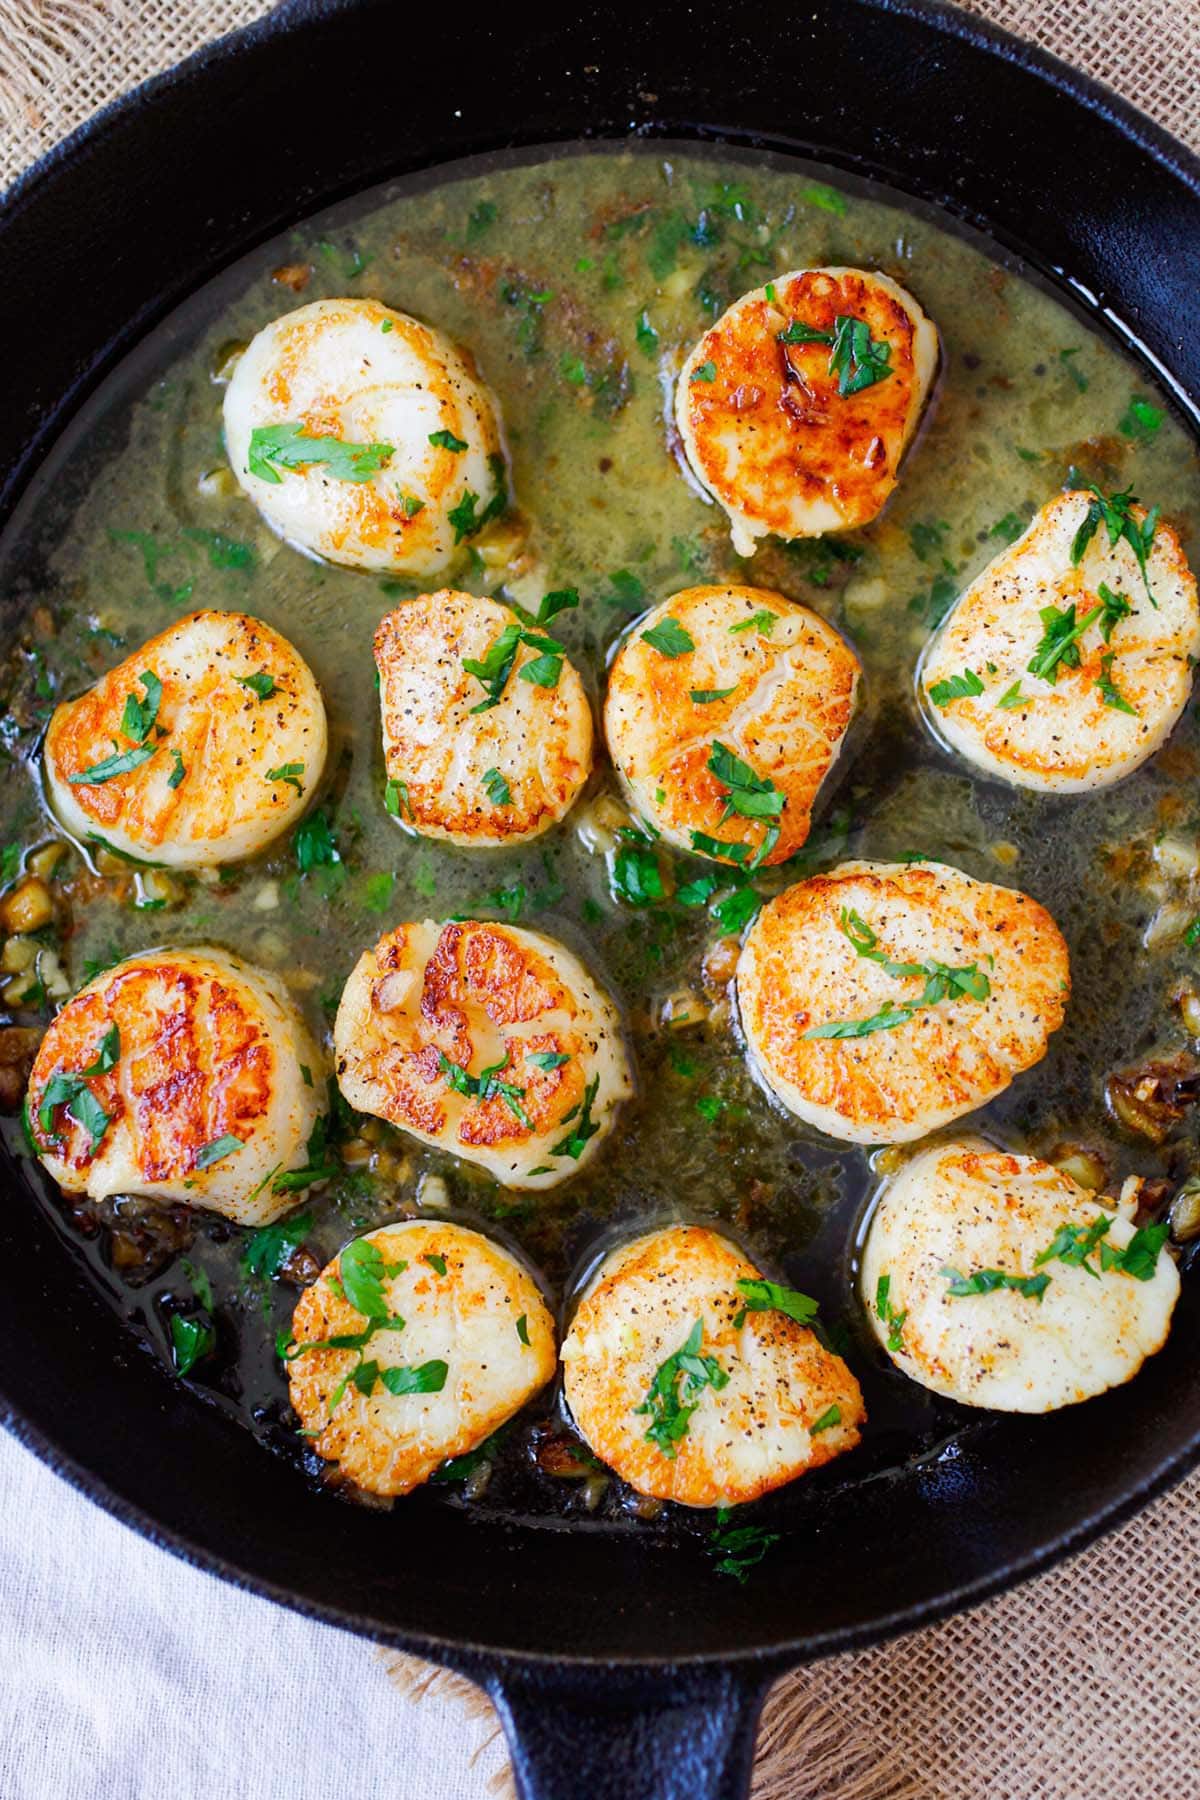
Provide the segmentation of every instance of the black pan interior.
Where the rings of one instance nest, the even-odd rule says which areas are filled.
[[[485,16],[460,33],[381,0],[355,4],[296,5],[187,65],[67,144],[11,197],[0,223],[6,343],[22,345],[0,414],[0,503],[9,508],[73,405],[151,323],[207,276],[290,220],[388,174],[502,146],[638,131],[792,148],[948,206],[1048,273],[1066,270],[1076,291],[1144,349],[1195,422],[1200,342],[1187,328],[1200,282],[1200,170],[1166,140],[1078,79],[943,7],[831,0],[733,15],[707,0],[687,9],[585,8],[570,19],[523,10],[519,42],[508,16]],[[1200,1455],[1200,1299],[1188,1284],[1168,1347],[1128,1389],[1048,1419],[983,1421],[959,1442],[896,1474],[811,1500],[799,1528],[774,1550],[769,1582],[716,1582],[698,1550],[662,1554],[606,1533],[490,1526],[418,1498],[390,1521],[314,1494],[229,1420],[172,1385],[83,1284],[12,1169],[0,1213],[0,1389],[7,1415],[24,1438],[94,1497],[171,1548],[279,1599],[379,1637],[468,1659],[471,1649],[642,1662],[749,1654],[791,1659],[857,1643],[987,1593],[1131,1510]]]

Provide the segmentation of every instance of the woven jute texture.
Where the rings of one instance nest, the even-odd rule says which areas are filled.
[[[1091,1550],[981,1609],[885,1645],[799,1671],[779,1683],[767,1706],[756,1774],[755,1800],[1200,1800],[1200,1562],[1200,1477],[1195,1477]],[[0,187],[101,105],[204,43],[269,10],[257,0],[0,0]],[[1103,79],[1191,145],[1200,149],[1200,0],[975,0],[970,8]],[[495,1726],[485,1699],[467,1684],[408,1659],[391,1657],[388,1666],[401,1691],[458,1696],[473,1730],[485,1736]]]

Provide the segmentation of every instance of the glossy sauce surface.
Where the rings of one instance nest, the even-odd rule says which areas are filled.
[[[1196,962],[1180,931],[1147,950],[1142,937],[1160,904],[1186,904],[1161,873],[1161,842],[1195,843],[1197,743],[1191,708],[1163,753],[1112,792],[1052,800],[974,778],[933,740],[914,699],[913,670],[931,628],[957,593],[1065,481],[1069,470],[1162,507],[1196,562],[1200,475],[1195,449],[1141,369],[1032,280],[936,221],[786,162],[659,147],[445,171],[419,188],[379,190],[266,246],[186,303],[109,381],[54,455],[0,545],[5,616],[3,842],[30,850],[59,834],[44,813],[36,750],[50,710],[188,610],[207,605],[256,614],[287,636],[314,669],[329,707],[330,757],[320,799],[339,858],[301,869],[294,837],[210,880],[97,867],[95,847],[73,847],[58,869],[52,948],[72,992],[95,964],[159,944],[221,944],[283,976],[325,1045],[343,982],[363,949],[400,920],[465,915],[514,919],[562,938],[619,997],[635,1054],[640,1092],[594,1167],[551,1192],[524,1196],[383,1126],[344,1123],[346,1173],[303,1200],[304,1248],[322,1266],[353,1233],[416,1213],[444,1195],[451,1217],[496,1233],[536,1265],[560,1309],[613,1236],[672,1219],[719,1220],[773,1276],[816,1296],[863,1384],[870,1417],[862,1447],[811,1481],[826,1490],[894,1466],[982,1423],[885,1367],[864,1329],[853,1290],[854,1244],[877,1172],[868,1153],[821,1139],[775,1108],[748,1075],[726,986],[733,959],[717,918],[672,896],[711,865],[664,853],[661,900],[634,906],[620,890],[617,787],[605,764],[566,821],[527,849],[465,850],[408,835],[387,812],[371,642],[380,618],[421,586],[322,565],[275,539],[228,477],[220,434],[221,376],[235,347],[285,310],[321,296],[368,295],[429,320],[470,350],[502,406],[518,515],[507,544],[455,572],[457,587],[500,596],[577,587],[582,604],[554,622],[600,711],[607,658],[634,616],[683,587],[724,580],[771,587],[810,606],[851,639],[864,665],[863,707],[804,851],[755,879],[763,896],[843,857],[933,856],[1029,892],[1050,909],[1070,944],[1075,993],[1046,1059],[970,1124],[1042,1155],[1069,1140],[1100,1151],[1112,1175],[1184,1176],[1195,1159],[1188,1120],[1162,1145],[1121,1133],[1104,1105],[1104,1077],[1149,1055],[1186,1056],[1191,1042],[1173,1000]],[[764,544],[751,560],[734,556],[724,515],[685,478],[670,416],[671,379],[696,338],[737,295],[790,268],[877,266],[910,288],[942,333],[940,383],[891,503],[870,527],[833,540]],[[48,1215],[168,1371],[171,1311],[211,1300],[218,1347],[188,1378],[284,1454],[306,1461],[273,1349],[299,1289],[246,1271],[247,1235],[211,1217],[124,1200],[74,1209],[41,1186]],[[531,1516],[648,1524],[645,1505],[566,1451],[556,1389],[507,1431],[487,1481],[467,1481],[467,1503]],[[36,1007],[9,1011],[23,1025],[50,1016]],[[792,1494],[768,1504],[785,1519]]]

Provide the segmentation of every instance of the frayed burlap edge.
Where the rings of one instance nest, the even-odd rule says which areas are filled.
[[[777,1684],[768,1697],[759,1734],[752,1800],[930,1800],[929,1789],[916,1771],[901,1768],[895,1755],[881,1759],[877,1748],[857,1735],[853,1721],[808,1691],[798,1678],[792,1676]],[[418,1658],[387,1651],[379,1651],[389,1678],[410,1703],[434,1696],[459,1707],[465,1723],[475,1728],[476,1738],[468,1754],[472,1767],[503,1735],[490,1700],[480,1688],[458,1673],[432,1667]],[[505,1766],[492,1775],[488,1785],[496,1800],[516,1800],[511,1771]]]

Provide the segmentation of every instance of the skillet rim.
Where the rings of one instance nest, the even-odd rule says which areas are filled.
[[[966,1610],[1042,1572],[1126,1521],[1200,1465],[1200,1427],[1156,1469],[1110,1504],[1101,1504],[1055,1536],[989,1572],[888,1611],[870,1622],[823,1630],[788,1643],[695,1652],[669,1657],[575,1655],[483,1644],[421,1631],[377,1627],[358,1613],[312,1599],[205,1549],[124,1496],[60,1446],[4,1393],[0,1371],[0,1422],[52,1471],[123,1524],[188,1564],[316,1620],[399,1649],[411,1650],[494,1682],[502,1669],[526,1677],[562,1664],[577,1674],[602,1669],[660,1677],[674,1670],[731,1670],[761,1679],[800,1663],[877,1643]],[[1031,42],[943,0],[853,0],[863,10],[910,19],[931,35],[966,42],[1020,69],[1115,130],[1200,201],[1200,156],[1100,81]],[[357,10],[357,0],[284,0],[274,11],[203,46],[186,59],[112,100],[39,158],[0,197],[4,210],[36,207],[43,188],[56,179],[70,180],[80,159],[119,132],[125,122],[182,82],[202,81],[207,68],[323,19]],[[48,448],[86,395],[147,330],[148,314],[140,311],[75,380],[51,411],[13,471],[8,497],[14,503]],[[983,216],[943,195],[942,209],[989,229]],[[677,130],[702,142],[720,141],[720,131],[691,124]],[[149,316],[163,316],[182,296],[175,291],[158,297]],[[838,161],[836,148],[821,155],[834,166],[863,168],[862,159]],[[238,255],[263,238],[263,228],[247,228]],[[326,196],[305,199],[306,214],[329,201]],[[1004,243],[1005,233],[991,227],[992,241]],[[746,129],[740,141],[753,143],[758,134]]]

